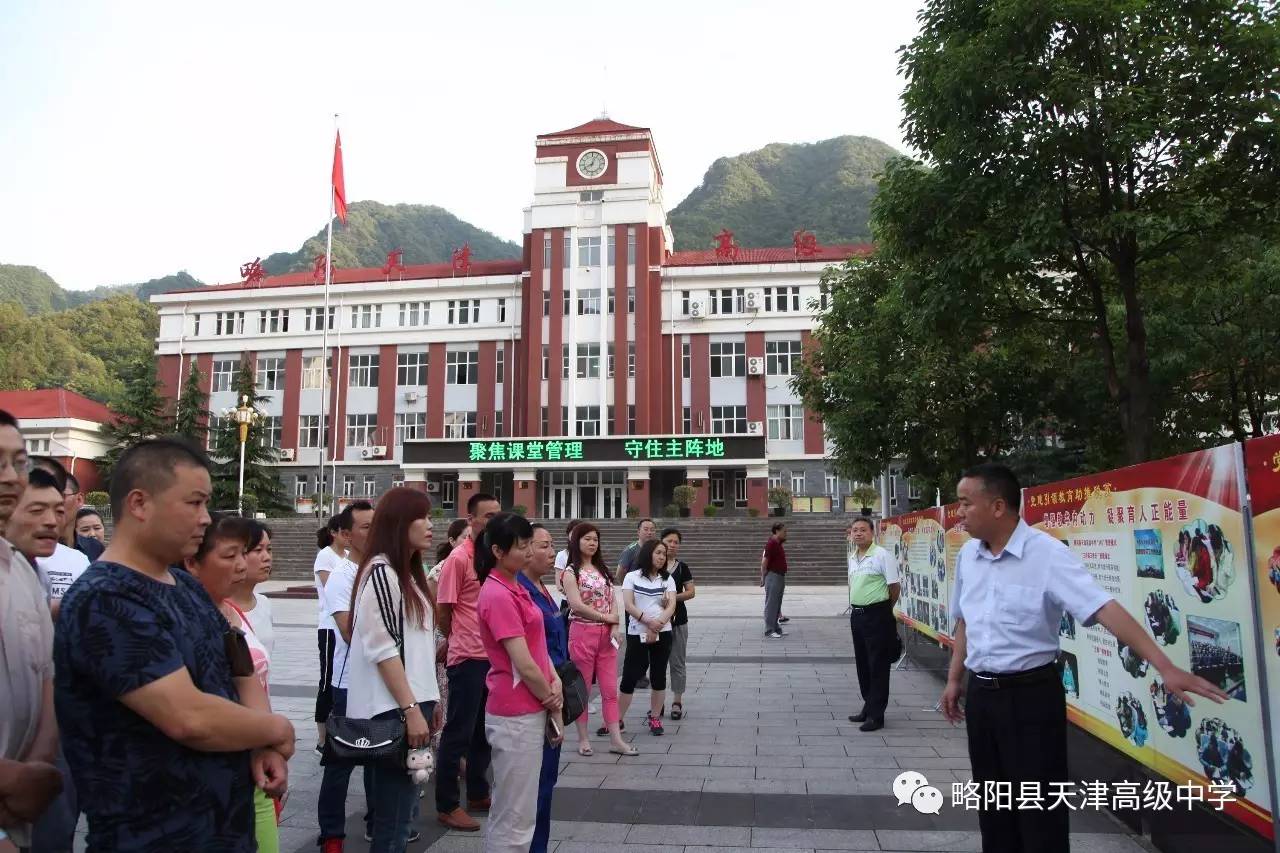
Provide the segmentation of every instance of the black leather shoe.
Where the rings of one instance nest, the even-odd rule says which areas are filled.
[[[881,719],[868,719],[859,727],[860,731],[867,732],[875,731],[884,728],[884,721]]]
[[[867,717],[865,711],[861,711],[856,714],[848,716],[848,721],[856,723],[862,723],[866,721]]]

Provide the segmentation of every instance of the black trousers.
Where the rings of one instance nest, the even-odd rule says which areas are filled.
[[[883,720],[889,697],[891,659],[895,646],[896,624],[891,603],[887,601],[863,607],[854,607],[850,615],[850,626],[854,650],[859,688],[864,704],[862,709],[868,719]]]
[[[986,781],[1011,783],[1014,809],[983,808],[979,814],[983,853],[1069,853],[1069,808],[1061,807],[1050,810],[1046,807],[1053,800],[1051,782],[1068,782],[1065,694],[1055,668],[1050,665],[1043,679],[992,689],[982,686],[982,681],[970,673],[967,687],[965,711],[972,774],[980,789]],[[1016,809],[1021,782],[1039,782],[1042,810]]]
[[[331,689],[331,684],[333,676],[333,663],[336,647],[336,633],[333,629],[317,629],[317,637],[320,666],[314,717],[314,722],[323,723],[328,719],[333,705]]]
[[[486,678],[489,670],[489,660],[469,659],[447,667],[449,693],[445,724],[440,743],[435,776],[437,812],[448,813],[460,806],[458,774],[462,757],[467,759],[466,787],[468,800],[479,801],[491,796],[487,775],[491,761],[491,751],[485,731],[485,707],[487,700]]]
[[[638,681],[648,670],[651,690],[665,690],[667,669],[672,645],[672,631],[663,631],[658,633],[658,640],[653,643],[642,643],[640,636],[627,634],[626,648],[619,692],[625,694],[632,694]]]

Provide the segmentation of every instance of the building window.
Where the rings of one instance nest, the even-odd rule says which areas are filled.
[[[426,431],[425,412],[409,412],[407,413],[397,413],[395,417],[395,442],[397,446],[402,445],[407,440],[417,440],[426,438]]]
[[[285,309],[271,309],[259,311],[259,329],[261,334],[268,334],[287,333],[289,324],[289,311]]]
[[[397,476],[392,478],[391,485],[391,489],[400,488],[405,485],[405,481],[402,476]]]
[[[607,265],[610,267],[616,267],[616,239],[611,230],[607,237],[607,247],[606,251],[607,259]]]
[[[281,357],[261,357],[257,359],[256,374],[256,382],[258,390],[282,390],[284,386],[285,359]]]
[[[332,366],[332,356],[303,356],[302,390],[316,390],[323,388],[324,376],[322,365],[331,370]]]
[[[464,351],[450,351],[446,353],[446,383],[453,385],[473,385],[478,384],[478,350],[466,350]]]
[[[549,380],[549,345],[544,344],[542,347],[542,363],[541,376],[544,381]]]
[[[365,475],[363,479],[363,495],[366,497],[371,498],[376,495],[376,477],[369,475]]]
[[[580,192],[580,202],[585,203],[601,202],[603,199],[603,191],[599,190],[595,190],[593,191],[584,191]]]
[[[549,424],[548,417],[548,406],[542,406],[540,410],[541,414],[541,418],[540,422],[541,426],[540,434],[544,436],[548,435]]]
[[[745,288],[724,288],[710,291],[710,313],[727,315],[745,313]]]
[[[576,435],[580,437],[592,437],[601,435],[600,406],[577,406],[576,411]]]
[[[213,361],[212,382],[211,388],[212,392],[228,391],[233,390],[236,375],[239,370],[239,359],[219,359]]]
[[[628,342],[628,377],[633,378],[636,376],[636,363],[635,342]]]
[[[294,493],[295,497],[310,497],[312,494],[310,484],[310,479],[309,475],[299,475],[295,478],[294,485]]]
[[[634,435],[637,432],[636,427],[636,409],[635,405],[629,405],[627,408],[627,414],[628,418],[627,425],[628,434]]]
[[[364,329],[379,328],[381,324],[382,304],[368,304],[364,305],[351,306],[351,329]]]
[[[682,408],[682,433],[687,435],[692,433],[692,428],[691,407],[687,406]]]
[[[271,448],[280,449],[282,442],[282,426],[280,416],[262,416],[257,427],[259,445],[264,448]]]
[[[304,325],[305,331],[322,331],[326,329],[325,316],[325,312],[323,307],[305,308],[304,319]],[[328,311],[328,317],[327,328],[331,330],[335,328],[336,308],[331,306]]]
[[[791,491],[793,495],[804,495],[806,492],[806,479],[804,473],[792,473],[791,478]]]
[[[552,264],[552,239],[549,235],[544,235],[543,246],[543,261],[542,265],[543,269],[549,269]]]
[[[609,343],[607,346],[607,377],[612,379],[615,375],[615,348],[613,343]]]
[[[505,349],[500,345],[496,348],[495,371],[495,384],[503,384],[505,380]]]
[[[896,472],[890,471],[888,478],[890,503],[895,504],[897,503],[897,477]]]
[[[399,326],[404,327],[410,327],[425,326],[429,324],[429,303],[424,301],[399,303]]]
[[[567,286],[562,289],[562,314],[566,317],[570,315],[571,307],[571,302],[570,293]]]
[[[690,312],[691,292],[686,290],[681,292],[681,314],[684,316],[689,316]]]
[[[767,406],[768,439],[773,440],[799,440],[803,438],[802,409],[800,405],[789,404]]]
[[[376,414],[347,414],[346,446],[349,448],[374,446],[375,442]]]
[[[766,341],[766,371],[768,376],[792,376],[797,374],[799,369],[802,355],[802,342],[798,340],[782,340],[778,341]]]
[[[710,352],[710,377],[736,377],[745,375],[745,342],[711,342],[709,346]]]
[[[497,298],[497,323],[507,323],[507,298]]]
[[[428,354],[425,350],[416,352],[402,352],[397,354],[397,385],[407,387],[425,387],[428,383]]]
[[[596,267],[600,266],[600,262],[601,240],[599,236],[581,238],[578,243],[579,257],[579,266],[588,267]]]
[[[476,437],[476,412],[472,411],[445,412],[444,423],[445,437],[451,439],[467,439]]]
[[[244,334],[244,311],[231,312],[216,312],[215,317],[215,334],[220,336]]]
[[[206,451],[211,454],[214,452],[219,432],[221,428],[219,416],[210,413],[207,424],[206,439]]]
[[[551,299],[549,290],[543,290],[543,317],[550,317],[551,308],[550,307]]]
[[[826,494],[834,498],[838,495],[839,485],[838,476],[833,474],[826,474],[824,478],[825,490]]]
[[[734,478],[735,505],[740,508],[747,506],[747,481],[744,473],[738,473]]]
[[[747,430],[747,420],[746,405],[741,406],[711,406],[712,433],[719,434],[745,434]]]
[[[328,432],[329,424],[329,415],[324,415],[324,425],[322,433],[320,415],[301,415],[299,419],[299,448],[320,448],[324,435]]]
[[[776,312],[800,311],[800,288],[796,286],[788,287],[764,288],[764,306],[766,311]]]
[[[448,305],[448,321],[450,325],[463,325],[479,323],[479,308],[480,302],[477,298],[470,300],[449,300]]]
[[[570,378],[571,364],[569,344],[562,344],[562,378],[566,379]]]
[[[691,378],[691,344],[687,342],[681,343],[681,362],[682,378],[687,379]]]
[[[782,478],[780,472],[771,470],[768,474],[768,489],[780,488],[782,485]]]
[[[636,260],[636,233],[634,228],[629,228],[627,240],[627,263],[629,267],[634,267]]]
[[[192,335],[196,337],[200,336],[201,324],[201,315],[199,314],[192,315],[193,319]]]
[[[351,498],[355,497],[356,489],[356,479],[355,475],[343,475],[342,489],[341,496],[345,498]]]
[[[503,412],[499,410],[494,413],[494,437],[504,437],[504,425]]]
[[[569,410],[567,406],[561,406],[561,418],[560,435],[569,435]]]
[[[627,287],[627,299],[628,303],[627,308],[628,314],[635,314],[636,296],[636,287]]]
[[[600,374],[600,345],[597,343],[577,344],[576,375],[578,379],[593,378],[598,378]]]
[[[713,505],[719,507],[724,507],[724,472],[713,472],[709,482],[709,502]]]
[[[908,480],[908,499],[914,501],[922,499],[922,491],[920,485],[913,479]]]
[[[562,268],[566,270],[570,269],[571,259],[571,239],[568,235],[563,238],[563,246],[562,250],[563,254],[562,261]]]
[[[600,312],[600,302],[599,291],[594,289],[586,291],[579,291],[579,296],[577,302],[577,311],[579,316],[588,315],[598,315]]]
[[[363,354],[359,355],[351,355],[349,363],[349,387],[355,387],[376,388],[379,383],[379,364],[380,358],[379,354]]]

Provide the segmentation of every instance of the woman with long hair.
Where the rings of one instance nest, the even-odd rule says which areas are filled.
[[[588,522],[581,522],[574,527],[569,542],[568,566],[561,574],[561,586],[570,607],[569,655],[589,685],[594,678],[599,686],[603,718],[610,738],[610,753],[633,757],[639,752],[622,739],[617,690],[617,660],[620,637],[620,619],[609,570],[602,554],[599,528]],[[593,754],[588,725],[588,712],[584,712],[576,721],[579,755],[586,757]]]
[[[255,677],[262,688],[263,705],[258,707],[256,698],[247,700],[242,695],[242,703],[270,712],[270,701],[267,693],[270,661],[268,651],[241,610],[231,598],[233,588],[244,580],[247,570],[246,555],[258,525],[251,520],[228,514],[213,513],[197,552],[186,559],[184,565],[188,572],[200,582],[231,627],[243,632],[254,665]],[[279,853],[276,805],[262,788],[254,787],[255,835],[259,851],[263,853]]]
[[[271,539],[272,531],[268,526],[255,520],[247,520],[250,532],[250,538],[246,554],[246,573],[244,579],[233,586],[230,598],[270,654],[274,647],[273,613],[271,600],[255,589],[260,584],[270,579],[273,559]]]
[[[410,748],[428,745],[433,726],[439,728],[438,699],[435,663],[434,598],[427,585],[422,559],[431,547],[430,501],[424,493],[402,486],[386,492],[377,504],[365,550],[366,556],[352,592],[347,716],[359,719],[403,719]],[[405,768],[374,766],[369,769],[369,797],[373,809],[371,853],[404,853],[417,811],[417,788]]]
[[[494,787],[483,847],[484,853],[528,853],[535,830],[544,741],[558,746],[564,735],[558,719],[563,707],[562,685],[549,657],[542,613],[516,578],[529,562],[533,529],[523,516],[504,512],[489,520],[475,548],[475,570],[482,583],[477,606],[481,640],[491,665],[486,680],[485,732],[492,751]]]
[[[667,666],[672,646],[672,621],[676,607],[675,582],[667,571],[667,547],[661,540],[654,539],[643,544],[636,558],[635,568],[625,576],[623,584],[624,605],[630,617],[620,690],[619,715],[625,718],[637,681],[648,671],[650,680],[650,709],[645,720],[652,735],[664,735],[661,716],[664,705]]]

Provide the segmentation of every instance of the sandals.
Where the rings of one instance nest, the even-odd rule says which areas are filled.
[[[582,744],[577,749],[579,755],[583,757],[592,757],[594,753],[592,748],[590,745]]]
[[[639,751],[633,746],[628,746],[624,749],[610,746],[609,753],[620,755],[626,757],[633,757],[638,755]]]
[[[601,726],[595,734],[599,737],[606,737],[610,734],[607,726]],[[625,732],[625,721],[619,721],[619,728],[620,732]]]
[[[674,721],[681,720],[684,715],[682,702],[674,702],[671,709],[670,718]]]

